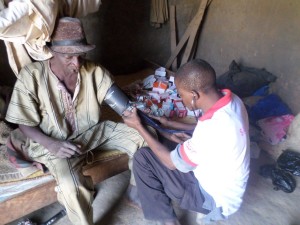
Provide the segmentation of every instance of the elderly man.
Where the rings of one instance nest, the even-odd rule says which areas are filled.
[[[27,138],[25,146],[31,159],[42,163],[47,167],[56,179],[58,199],[65,206],[69,218],[73,224],[84,225],[89,225],[93,224],[92,206],[94,189],[91,178],[83,176],[82,167],[92,156],[94,151],[101,149],[111,150],[116,149],[125,152],[131,157],[136,150],[146,145],[146,143],[136,130],[128,127],[124,124],[110,121],[100,121],[101,111],[101,105],[107,92],[113,83],[110,73],[101,66],[85,60],[86,53],[96,47],[87,43],[81,22],[74,18],[66,17],[58,20],[51,42],[49,46],[53,55],[51,59],[30,64],[24,67],[21,71],[16,82],[6,117],[7,121],[17,124]]]
[[[176,73],[175,82],[178,92],[181,96],[186,107],[192,110],[201,109],[203,114],[199,119],[191,138],[178,144],[176,148],[171,151],[154,139],[150,133],[145,129],[136,113],[136,109],[132,112],[126,111],[123,116],[125,123],[139,131],[152,149],[144,148],[135,153],[133,164],[133,169],[136,181],[138,194],[145,218],[151,220],[157,220],[166,225],[179,225],[170,200],[176,201],[182,208],[206,214],[205,221],[210,222],[226,218],[238,210],[241,204],[249,175],[249,151],[248,118],[246,110],[241,100],[229,90],[218,91],[215,84],[216,78],[214,69],[204,60],[194,60],[182,66]],[[187,129],[187,125],[176,122],[158,118],[162,124],[179,129]]]

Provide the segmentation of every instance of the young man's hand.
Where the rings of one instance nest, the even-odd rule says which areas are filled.
[[[191,136],[185,133],[181,132],[175,133],[171,133],[161,132],[160,134],[164,137],[171,141],[175,142],[176,143],[181,144],[187,140],[191,138]]]
[[[168,118],[164,116],[155,116],[151,114],[148,114],[148,116],[160,122],[163,126],[168,127],[169,122],[170,122]]]
[[[185,133],[173,133],[171,136],[171,140],[175,142],[180,144],[191,138],[191,136]]]

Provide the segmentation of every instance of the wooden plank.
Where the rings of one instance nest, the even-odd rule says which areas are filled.
[[[23,192],[16,195],[11,198],[4,201],[0,203],[0,212],[6,212],[0,214],[0,223],[6,224],[44,207],[53,203],[57,201],[57,194],[54,189],[56,185],[55,179],[51,180],[51,181],[41,184]],[[100,161],[97,161],[90,165],[85,166],[83,170],[83,175],[91,176],[94,184],[101,182],[106,179],[113,176],[125,171],[128,169],[128,158],[127,154],[119,152],[121,153],[109,157],[109,156],[105,159],[100,157]]]
[[[189,36],[191,29],[190,31],[190,26],[189,26],[184,34],[180,40],[173,53],[172,53],[165,66],[165,68],[169,69],[175,58],[179,53],[186,42],[188,40]]]
[[[202,21],[205,10],[207,6],[208,0],[202,0],[197,14],[198,14],[198,18],[196,22],[193,25],[191,33],[189,38],[188,43],[185,49],[185,51],[183,57],[181,61],[181,66],[187,62],[190,58],[192,49],[194,45],[195,39],[197,36],[198,31]]]
[[[175,5],[171,5],[170,8],[170,34],[171,48],[171,52],[172,52],[176,49],[177,41],[177,37],[176,20],[176,9]],[[178,66],[177,60],[176,56],[173,62],[171,67],[172,71],[176,71]]]
[[[34,211],[44,207],[57,201],[56,193],[54,189],[56,185],[55,179],[46,183],[37,186],[31,189],[21,193],[17,195],[12,198],[5,201],[0,204],[0,213],[1,211],[0,219],[1,223],[5,224],[9,222],[13,221]]]
[[[174,52],[172,53],[165,66],[165,68],[170,68],[170,67],[174,60],[177,56],[189,38],[191,33],[192,32],[195,25],[195,24],[199,24],[198,26],[200,25],[199,21],[201,17],[201,9],[199,6],[199,9],[197,13],[193,19],[190,23],[184,34],[180,40]],[[202,0],[205,1],[207,4],[207,0]],[[212,1],[210,0],[209,4]],[[203,4],[199,5],[201,6]]]

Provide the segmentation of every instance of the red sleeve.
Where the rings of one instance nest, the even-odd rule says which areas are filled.
[[[196,164],[190,160],[188,156],[185,151],[183,143],[180,147],[179,151],[182,158],[185,162],[194,167],[198,166],[196,165],[198,164]]]

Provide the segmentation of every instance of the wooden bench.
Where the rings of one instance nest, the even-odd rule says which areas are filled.
[[[55,189],[56,183],[54,179],[36,186],[35,187],[14,196],[0,203],[0,218],[1,224],[6,224],[28,214],[53,203],[57,201],[57,195],[54,189]],[[103,151],[98,154],[95,154],[95,162],[84,167],[83,170],[84,175],[91,176],[94,183],[94,185],[108,178],[118,174],[128,169],[128,155],[117,150],[113,151]],[[45,176],[51,176],[50,174]]]

